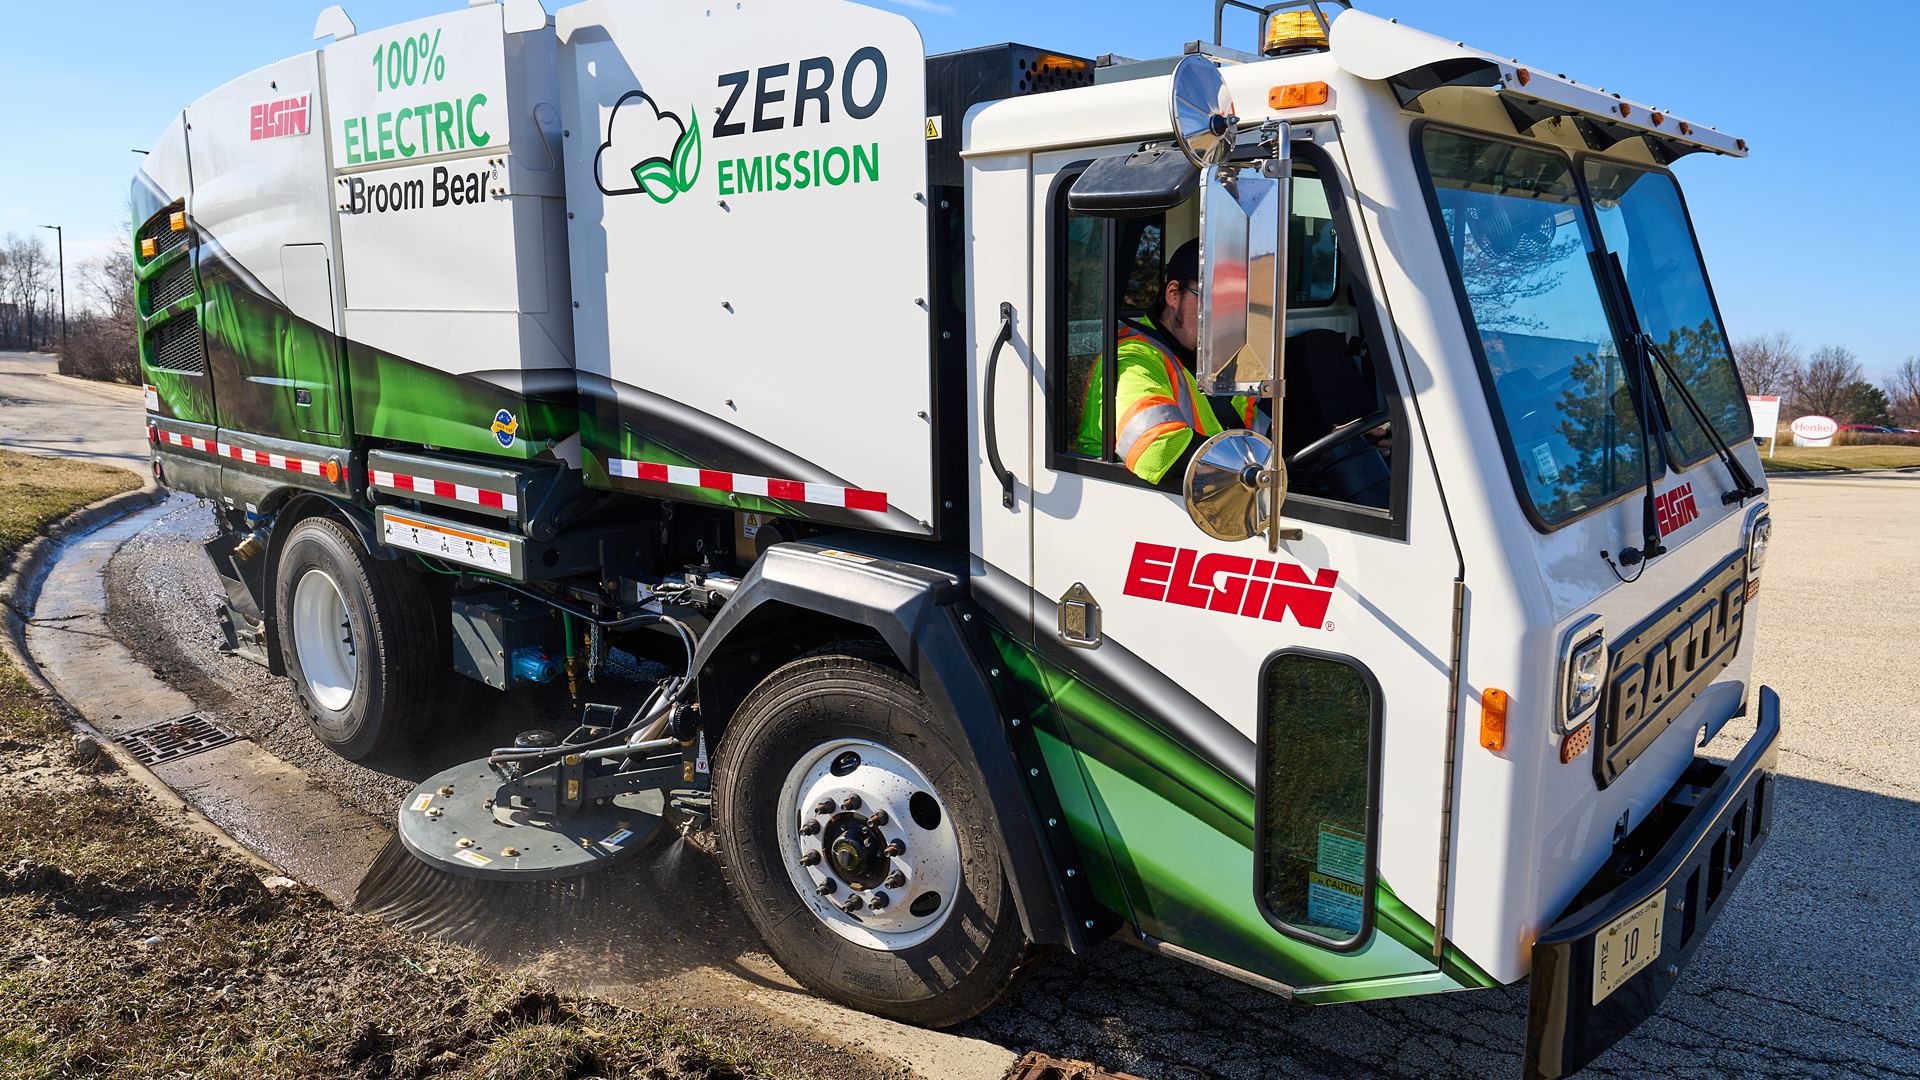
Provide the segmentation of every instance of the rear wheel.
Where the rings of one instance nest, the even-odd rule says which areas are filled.
[[[935,714],[907,675],[865,660],[833,654],[799,660],[771,674],[745,700],[720,746],[714,787],[721,858],[734,891],[782,967],[811,990],[862,1011],[933,1027],[951,1026],[978,1014],[1011,989],[1040,951],[1024,938],[990,820],[960,755],[968,751],[948,738]]]
[[[276,606],[283,658],[299,705],[317,739],[344,757],[357,760],[398,746],[430,707],[433,666],[439,652],[430,614],[436,609],[419,583],[395,565],[371,558],[348,529],[327,517],[310,517],[295,524],[282,547],[276,571]]]

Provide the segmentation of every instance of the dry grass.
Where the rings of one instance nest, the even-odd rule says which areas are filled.
[[[78,770],[69,763],[65,727],[44,699],[0,658],[0,1078],[350,1078],[401,1077],[698,1080],[831,1075],[796,1064],[791,1035],[768,1061],[752,1046],[717,1026],[567,994],[491,965],[461,947],[412,939],[372,917],[343,914],[317,894],[296,886],[270,889],[251,870],[211,843],[179,829],[138,784],[111,769]]]
[[[1760,450],[1761,460],[1767,472],[1774,473],[1875,469],[1903,469],[1920,467],[1920,446],[1867,445],[1821,447],[1794,447],[1782,443],[1773,457],[1766,448]]]
[[[15,551],[52,522],[94,501],[138,487],[144,482],[136,473],[118,467],[58,458],[45,458],[0,449],[0,569],[4,567]]]

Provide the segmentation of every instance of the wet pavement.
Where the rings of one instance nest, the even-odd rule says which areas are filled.
[[[1787,728],[1774,836],[1661,1011],[1582,1076],[1920,1078],[1920,936],[1914,935],[1911,899],[1920,889],[1911,843],[1920,833],[1920,718],[1909,692],[1920,680],[1920,654],[1876,647],[1868,664],[1847,629],[1810,637],[1805,627],[1834,621],[1821,592],[1842,567],[1858,566],[1877,575],[1856,587],[1898,610],[1901,628],[1920,622],[1920,566],[1872,547],[1891,527],[1920,532],[1920,477],[1911,485],[1829,489],[1807,480],[1775,487],[1775,548],[1766,572],[1756,645],[1760,679],[1783,690]],[[920,1069],[928,1076],[963,1075],[957,1047],[991,1045],[1085,1060],[1146,1078],[1517,1077],[1527,1009],[1525,987],[1309,1008],[1111,941],[1083,956],[1054,955],[1009,999],[956,1031],[984,1043],[948,1044]],[[617,998],[687,1002],[746,999],[779,1011],[828,1007],[802,995],[767,957],[703,847],[664,833],[632,859],[603,873],[555,882],[502,885],[434,875],[392,847],[377,858],[361,897],[367,906],[423,933],[448,937]],[[213,528],[207,505],[178,499],[116,555],[108,578],[114,631],[166,680],[354,805],[388,820],[413,783],[450,763],[481,755],[493,740],[553,711],[552,699],[490,692],[461,702],[446,735],[411,755],[361,766],[341,761],[310,738],[282,683],[245,661],[219,654],[211,611],[219,586],[197,545]],[[892,1025],[839,1011],[840,1021],[882,1040]],[[1745,734],[1730,726],[1713,748],[1725,754]]]

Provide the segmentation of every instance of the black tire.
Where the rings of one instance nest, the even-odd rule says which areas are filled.
[[[999,840],[961,756],[970,752],[940,721],[911,679],[897,670],[849,655],[804,657],[775,671],[755,688],[736,713],[717,751],[714,783],[718,853],[731,888],[778,962],[805,987],[847,1006],[896,1020],[935,1028],[956,1025],[978,1014],[1019,984],[1044,951],[1026,940],[1001,860]],[[810,906],[783,860],[778,828],[798,828],[779,804],[790,772],[819,748],[845,738],[877,744],[932,778],[958,836],[960,876],[944,921],[927,939],[900,949],[869,948],[842,936]]]
[[[435,663],[440,651],[433,621],[435,606],[421,582],[394,563],[372,559],[348,527],[321,515],[295,523],[281,548],[275,574],[275,610],[283,658],[299,707],[317,739],[343,757],[356,761],[402,746],[432,707]],[[311,574],[325,575],[308,586],[324,597],[323,584],[334,584],[346,624],[335,631],[352,638],[342,644],[352,656],[348,671],[334,664],[330,676],[322,641],[302,641],[303,625],[310,632],[316,621],[295,611],[302,584]]]

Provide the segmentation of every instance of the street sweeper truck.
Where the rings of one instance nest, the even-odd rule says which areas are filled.
[[[398,810],[407,850],[445,872],[505,880],[587,872],[631,854],[664,819],[713,830],[730,886],[778,961],[803,984],[846,1005],[917,1024],[952,1025],[990,1006],[1046,949],[1084,950],[1107,935],[1311,1005],[1531,982],[1526,1075],[1570,1075],[1657,1009],[1764,848],[1774,814],[1779,700],[1753,681],[1753,622],[1771,526],[1745,398],[1673,164],[1684,155],[1743,158],[1747,144],[1706,124],[1330,0],[1217,1],[1213,36],[1146,59],[1006,44],[929,56],[907,18],[839,0],[589,0],[549,15],[536,0],[478,1],[449,13],[363,33],[338,6],[319,16],[316,50],[254,70],[184,108],[132,183],[148,434],[159,481],[214,501],[230,647],[287,677],[317,738],[352,759],[417,736],[452,679],[501,696],[563,680],[575,704],[477,762],[449,763]],[[665,672],[637,710],[594,702],[608,659],[632,655]]]

